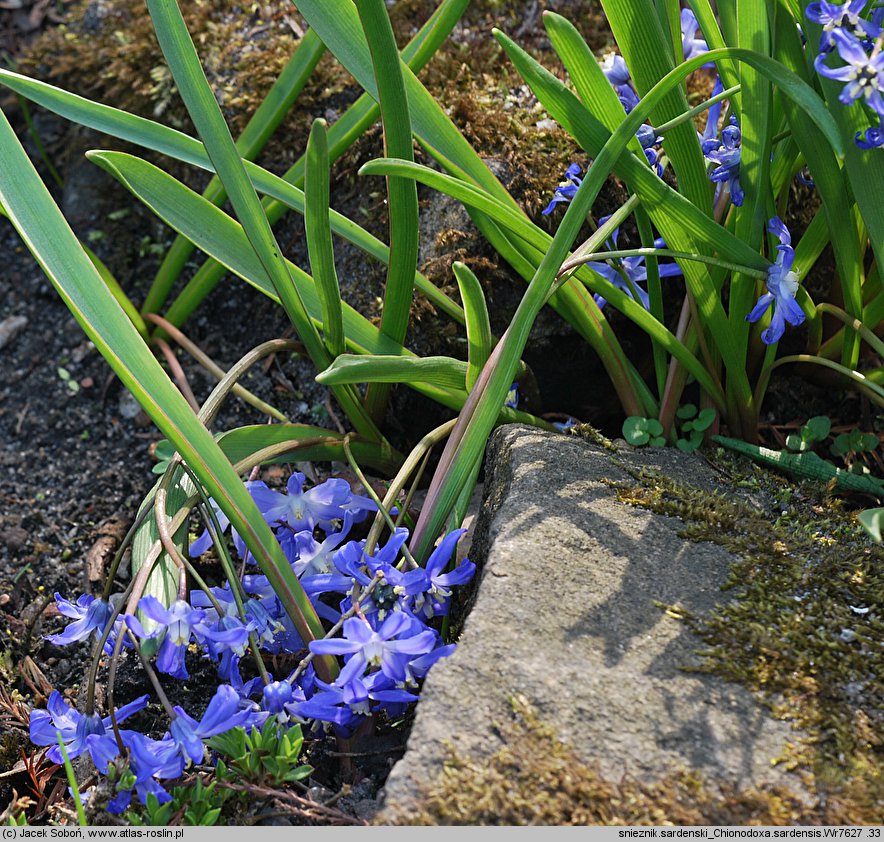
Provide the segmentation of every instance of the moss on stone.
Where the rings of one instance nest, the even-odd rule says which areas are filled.
[[[655,471],[636,475],[639,485],[619,488],[620,500],[684,520],[683,535],[692,540],[717,542],[735,555],[726,588],[735,598],[703,617],[669,605],[705,643],[703,669],[758,692],[777,716],[794,720],[809,737],[791,747],[782,761],[803,774],[811,791],[868,821],[879,820],[884,800],[882,765],[884,724],[884,617],[884,551],[866,536],[843,501],[826,496],[825,490],[811,483],[794,484],[719,451],[712,458],[733,484],[773,501],[773,511],[756,508],[732,494],[727,497],[677,483]]]
[[[453,750],[437,782],[413,813],[391,816],[382,811],[375,823],[434,825],[759,825],[875,823],[880,815],[873,809],[858,809],[854,801],[837,798],[811,805],[782,788],[770,786],[740,790],[705,779],[687,770],[679,770],[652,784],[627,777],[610,782],[595,767],[585,764],[521,698],[512,699],[512,718],[498,725],[504,746],[484,760],[465,760]]]

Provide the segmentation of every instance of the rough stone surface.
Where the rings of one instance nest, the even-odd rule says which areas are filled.
[[[746,690],[708,675],[687,672],[702,645],[683,623],[667,615],[657,604],[677,604],[701,613],[728,598],[720,591],[733,558],[717,544],[690,542],[678,536],[682,522],[618,502],[608,481],[631,481],[623,466],[658,468],[676,480],[719,491],[715,476],[700,457],[671,450],[633,450],[625,446],[616,454],[581,440],[512,425],[497,431],[490,441],[484,500],[470,556],[481,565],[481,583],[455,655],[435,665],[425,684],[405,757],[393,768],[387,783],[382,818],[405,821],[437,777],[450,750],[474,760],[492,755],[501,745],[495,722],[507,721],[514,693],[524,698],[577,754],[613,780],[629,775],[651,781],[683,768],[697,771],[714,781],[745,787],[771,782],[801,791],[795,779],[770,763],[796,735],[788,723],[775,720]]]

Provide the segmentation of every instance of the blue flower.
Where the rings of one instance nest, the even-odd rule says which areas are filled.
[[[708,52],[708,47],[707,43],[704,39],[696,37],[699,29],[699,24],[693,12],[689,9],[682,9],[681,13],[680,24],[684,58],[686,61],[697,56]],[[712,67],[715,65],[711,62],[702,66],[704,67]]]
[[[467,530],[457,529],[448,534],[433,551],[428,560],[425,569],[430,584],[424,599],[418,598],[415,603],[415,613],[420,613],[428,619],[434,616],[447,616],[452,588],[469,582],[475,575],[476,565],[466,558],[448,574],[444,572],[458,541]]]
[[[580,166],[575,163],[570,165],[567,169],[565,175],[565,180],[559,183],[555,191],[553,199],[542,213],[544,215],[550,215],[558,203],[566,203],[572,200],[582,182],[581,171]]]
[[[607,79],[612,86],[616,87],[631,83],[631,74],[625,61],[621,55],[614,53],[610,53],[605,58],[602,64],[602,70]]]
[[[66,627],[62,633],[54,635],[47,635],[46,639],[57,645],[66,645],[86,639],[92,634],[98,641],[102,636],[113,613],[114,609],[110,602],[87,594],[80,596],[74,604],[59,594],[55,593],[56,604],[60,613],[75,620]],[[114,624],[114,630],[105,643],[104,650],[108,655],[112,652],[115,637],[122,627],[122,619],[118,617]]]
[[[205,750],[204,740],[233,728],[252,724],[255,716],[254,710],[240,708],[241,699],[235,689],[228,685],[221,685],[217,689],[204,714],[199,723],[178,706],[173,708],[176,715],[171,723],[168,738],[173,740],[180,755],[196,763],[202,762]]]
[[[881,27],[860,17],[868,0],[850,0],[843,3],[813,2],[808,5],[805,13],[808,19],[822,25],[823,29],[819,49],[822,54],[830,52],[836,45],[835,34],[837,32],[849,35],[861,42],[876,39],[881,32]]]
[[[343,629],[344,637],[310,642],[309,649],[316,654],[349,655],[348,660],[340,674],[338,681],[342,687],[353,678],[360,677],[368,666],[380,667],[384,674],[396,680],[404,680],[406,663],[409,655],[424,654],[434,648],[437,638],[433,631],[427,630],[403,639],[394,639],[398,634],[411,628],[412,618],[401,612],[393,612],[386,618],[378,631],[374,630],[368,622],[358,617],[353,617],[344,621]]]
[[[410,703],[417,700],[417,696],[403,689],[397,689],[389,679],[380,672],[362,679],[357,676],[343,683],[340,678],[332,685],[317,680],[318,691],[309,700],[291,705],[288,709],[294,714],[303,718],[332,723],[348,731],[357,723],[371,714],[371,702],[375,701],[381,703],[377,707],[389,709],[390,705]]]
[[[139,609],[150,619],[159,625],[148,634],[139,621],[134,617],[127,617],[127,624],[134,633],[142,639],[164,636],[155,660],[157,669],[176,678],[185,679],[189,677],[185,664],[185,657],[192,635],[201,635],[209,630],[204,624],[207,612],[192,607],[188,602],[179,599],[167,610],[155,596],[149,595],[139,600]]]
[[[806,315],[794,299],[799,285],[797,274],[791,270],[794,259],[794,250],[791,246],[791,239],[789,231],[779,217],[775,217],[769,222],[768,231],[779,238],[780,243],[777,247],[778,254],[775,262],[769,269],[766,284],[768,292],[760,296],[755,306],[745,319],[750,322],[757,322],[769,308],[771,304],[775,305],[770,325],[761,335],[762,341],[768,345],[776,343],[783,336],[786,322],[794,326],[801,325]]]
[[[875,111],[880,119],[884,117],[884,50],[868,55],[859,42],[849,35],[837,29],[831,32],[839,55],[846,64],[837,68],[829,68],[823,63],[827,54],[822,54],[817,57],[814,65],[817,71],[825,77],[847,83],[839,96],[839,101],[846,105],[851,104],[861,98]]]
[[[332,554],[346,538],[352,526],[354,518],[352,512],[344,511],[343,523],[340,531],[328,534],[321,544],[316,541],[312,530],[307,529],[296,531],[286,525],[277,532],[277,538],[296,575],[300,578],[308,578],[312,576],[332,572]]]
[[[69,706],[58,691],[53,691],[48,699],[46,710],[33,710],[30,716],[29,730],[31,742],[41,746],[51,746],[46,755],[52,762],[61,764],[63,760],[57,741],[57,732],[61,733],[62,742],[70,760],[78,757],[87,747],[87,739],[92,735],[101,735],[112,728],[110,716],[102,718],[95,714],[87,716]],[[149,696],[145,695],[118,709],[115,716],[118,722],[145,708],[149,702]]]
[[[615,54],[609,54],[602,63],[602,71],[615,90],[626,113],[630,113],[639,102],[639,98],[631,83],[631,74],[622,56]]]
[[[285,705],[294,702],[293,687],[288,681],[273,681],[263,687],[262,698],[262,708],[271,714],[285,714]]]
[[[706,125],[702,135],[699,135],[700,142],[702,147],[704,143],[709,142],[713,148],[717,147],[718,125],[723,104],[721,100],[708,107]],[[723,84],[719,75],[716,76],[710,98],[717,96],[723,92]]]
[[[624,291],[633,299],[637,293],[640,302],[645,309],[650,309],[649,293],[641,286],[647,281],[647,270],[644,256],[632,256],[609,262],[591,261],[586,264],[614,286]],[[664,263],[659,265],[660,277],[671,277],[681,275],[681,270],[677,263]],[[608,243],[612,251],[618,249],[619,227],[613,233]],[[597,293],[594,298],[599,308],[603,308],[608,301]],[[665,242],[661,237],[654,240],[655,248],[665,248]],[[603,224],[609,217],[601,217],[599,223]]]
[[[155,778],[170,779],[179,778],[184,769],[185,761],[178,751],[177,744],[168,738],[158,741],[132,731],[121,731],[124,746],[129,750],[128,767],[135,779],[133,787],[142,804],[146,804],[149,795],[153,795],[160,804],[170,801],[171,797]],[[109,764],[119,756],[119,747],[113,734],[101,735],[94,735],[87,738],[89,750],[98,771],[107,775]],[[113,814],[122,813],[131,803],[132,789],[121,789],[108,804],[108,811]]]
[[[884,146],[884,119],[883,117],[878,127],[870,127],[864,134],[858,131],[855,137],[855,142],[858,147],[865,150]]]
[[[266,521],[271,524],[285,524],[294,531],[313,530],[317,525],[328,531],[332,520],[343,519],[345,511],[349,511],[357,523],[370,511],[376,511],[376,506],[370,499],[353,494],[348,482],[344,479],[332,478],[306,491],[303,490],[305,475],[295,471],[287,482],[287,494],[282,494],[269,488],[263,483],[255,483],[250,491]]]
[[[733,204],[740,207],[744,200],[744,192],[739,181],[741,157],[741,132],[734,116],[731,116],[729,125],[721,131],[721,139],[714,137],[704,139],[701,143],[702,150],[706,158],[717,165],[709,174],[710,180],[719,184],[727,182]],[[710,108],[710,119],[712,113]]]

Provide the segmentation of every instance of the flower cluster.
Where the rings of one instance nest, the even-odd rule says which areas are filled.
[[[709,173],[709,178],[718,185],[715,197],[717,201],[726,183],[733,205],[742,206],[745,197],[740,182],[741,145],[742,136],[735,117],[731,115],[728,124],[718,133],[718,126],[722,105],[720,101],[709,108],[705,130],[700,137],[701,148],[706,159],[715,165]],[[712,93],[713,98],[724,91],[720,78],[716,77]]]
[[[265,575],[245,574],[236,583],[192,592],[190,602],[181,598],[168,607],[151,595],[139,600],[139,617],[125,614],[115,620],[114,636],[124,629],[155,655],[154,668],[176,678],[187,679],[187,654],[197,650],[216,663],[222,681],[200,721],[175,705],[168,732],[158,741],[130,729],[112,733],[110,719],[75,711],[55,692],[45,710],[35,710],[31,717],[31,739],[36,745],[51,746],[47,756],[59,763],[58,732],[71,758],[88,751],[99,771],[105,772],[125,749],[129,769],[108,809],[118,812],[128,807],[133,793],[144,803],[151,793],[162,803],[170,798],[159,781],[179,778],[187,764],[203,762],[206,740],[233,727],[260,728],[272,714],[281,725],[296,720],[320,735],[327,727],[348,735],[365,719],[380,711],[397,716],[416,698],[417,685],[435,662],[454,651],[430,621],[448,614],[452,588],[471,580],[476,568],[468,559],[453,567],[449,563],[464,529],[444,537],[423,568],[399,559],[409,531],[397,528],[383,546],[366,547],[365,541],[347,540],[353,527],[377,507],[370,499],[354,494],[344,479],[330,479],[305,491],[305,475],[294,472],[283,495],[261,482],[248,482],[248,489],[320,617],[344,631],[342,636],[310,642],[311,655],[343,657],[343,667],[333,683],[322,682],[309,662],[284,677],[244,681],[239,667],[251,640],[269,654],[305,653],[304,644]],[[85,596],[72,603],[57,595],[59,610],[76,621],[50,640],[61,645],[103,634],[114,613],[110,602]],[[117,723],[147,706],[146,696],[117,710]],[[207,551],[211,539],[204,533],[189,547],[192,556]],[[234,533],[231,540],[243,561],[250,561],[240,538]],[[230,522],[218,511],[218,522],[225,531]]]
[[[875,8],[868,19],[862,16],[865,8],[868,4],[867,0],[851,0],[843,3],[815,2],[809,4],[805,12],[808,19],[822,26],[822,34],[814,67],[822,76],[846,83],[838,99],[846,106],[862,100],[874,113],[879,124],[857,134],[855,139],[858,146],[865,149],[884,146],[884,29],[884,7]],[[834,54],[844,63],[833,68],[826,64],[827,59]]]

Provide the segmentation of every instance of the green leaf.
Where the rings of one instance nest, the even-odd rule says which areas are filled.
[[[325,122],[321,120],[314,120],[308,140],[306,156],[305,199],[305,228],[310,266],[320,299],[322,315],[321,320],[326,346],[332,358],[344,353],[345,337],[343,324],[342,301],[335,265],[329,218],[329,173],[328,144]]]
[[[648,430],[648,419],[635,416],[631,416],[625,419],[622,428],[622,432],[625,440],[630,444],[634,446],[640,446],[645,444],[649,441],[650,437]]]
[[[402,58],[415,73],[420,71],[445,39],[462,14],[469,0],[444,0],[402,51]],[[379,111],[378,106],[368,94],[364,94],[335,121],[329,132],[329,153],[331,162],[339,159],[363,133],[376,122]],[[210,260],[200,268],[173,304],[166,316],[176,326],[181,323],[226,273],[224,267]],[[436,307],[459,323],[463,324],[463,314],[459,307],[420,274],[415,273],[415,284]],[[374,251],[366,251],[386,263],[387,247],[366,232],[355,226],[359,234]],[[302,156],[284,175],[283,179],[296,187],[303,187],[304,160]],[[273,225],[289,207],[279,201],[265,197],[263,202],[269,220]]]
[[[475,151],[460,133],[438,103],[427,91],[407,66],[401,69],[413,130],[416,136],[458,167],[479,185],[502,201],[516,207],[514,201]],[[317,32],[330,50],[367,93],[377,100],[379,97],[369,49],[354,3],[350,0],[298,0],[298,10]]]
[[[882,533],[884,533],[884,508],[867,509],[860,513],[858,517],[860,523],[873,539],[881,544],[882,540]]]
[[[468,370],[466,380],[466,390],[471,391],[482,368],[490,355],[493,345],[493,339],[485,297],[479,280],[466,264],[456,261],[451,265],[458,284],[466,318],[466,327],[468,346]]]
[[[689,419],[694,417],[697,413],[697,407],[693,404],[688,403],[681,406],[676,412],[676,416],[681,419]]]
[[[274,287],[285,311],[316,367],[320,369],[327,367],[330,357],[295,285],[263,209],[225,122],[218,103],[205,75],[177,4],[171,0],[147,0],[159,43],[186,107],[253,249]],[[332,391],[358,432],[369,438],[381,440],[382,436],[355,394],[345,388]]]
[[[400,344],[404,341],[409,322],[415,266],[417,262],[419,242],[419,223],[416,183],[408,179],[392,177],[387,179],[390,256],[384,293],[380,329],[382,333]],[[370,53],[376,81],[384,135],[385,156],[409,160],[413,158],[412,133],[408,100],[406,96],[401,61],[384,0],[359,0],[356,5]],[[365,404],[371,416],[378,422],[383,420],[391,388],[385,385],[379,388],[368,387]]]
[[[314,771],[312,766],[306,765],[302,765],[286,773],[283,780],[287,782],[293,782],[302,780],[310,775]]]
[[[273,450],[275,454],[262,458],[260,464],[290,462],[294,459],[301,461],[344,461],[343,441],[346,436],[324,428],[300,424],[262,424],[234,428],[219,434],[217,438],[218,444],[231,462],[235,464],[254,458],[256,454]],[[349,444],[358,463],[386,475],[394,475],[401,465],[402,457],[387,445],[365,440],[351,434]],[[291,445],[287,451],[281,448],[286,444]]]
[[[308,29],[299,42],[293,54],[236,141],[236,147],[243,159],[252,161],[258,155],[288,113],[325,52],[325,47],[314,31]],[[159,312],[193,250],[192,244],[179,236],[167,252],[144,301],[143,312]],[[211,180],[203,192],[204,196],[214,204],[221,207],[227,195],[216,175]]]
[[[143,593],[154,596],[164,605],[169,606],[176,600],[178,593],[178,571],[172,559],[162,546],[155,518],[151,512],[134,533],[132,547],[132,565],[133,577],[147,565],[153,565]],[[178,467],[170,484],[167,498],[166,515],[171,519],[187,501],[196,493],[197,489],[183,469]],[[183,518],[181,524],[171,535],[182,556],[187,554],[187,521]],[[150,634],[158,624],[139,610],[137,615],[145,630]],[[159,481],[139,508],[139,517],[146,508],[152,509],[154,505],[154,493],[159,485]],[[148,658],[152,646],[141,647]],[[155,639],[149,639],[144,642],[149,644]],[[172,444],[166,440],[167,445],[174,449]]]
[[[693,422],[694,429],[700,431],[704,431],[710,427],[714,421],[716,414],[714,408],[708,407],[700,411],[697,417]]]
[[[329,368],[317,375],[316,381],[324,385],[370,382],[390,383],[427,382],[438,386],[464,390],[468,364],[445,356],[416,357],[352,355],[345,354],[337,358]]]
[[[618,46],[630,70],[639,96],[643,97],[662,79],[673,71],[673,58],[667,38],[654,11],[654,0],[601,0]],[[666,132],[663,146],[672,163],[681,192],[706,215],[712,216],[712,189],[706,173],[706,161],[701,151],[696,130],[692,122],[685,122]],[[659,125],[676,117],[689,109],[683,84],[668,86],[647,116],[652,125]],[[680,62],[684,56],[680,55],[675,58]]]
[[[550,235],[479,188],[451,176],[417,164],[383,159],[377,159],[362,166],[360,173],[382,173],[395,172],[408,173],[420,182],[460,200],[469,207],[474,207],[515,234],[537,251],[540,258],[547,253],[552,241]],[[573,276],[595,292],[604,295],[609,302],[637,324],[668,352],[677,358],[685,367],[722,406],[724,402],[721,392],[704,367],[670,331],[659,322],[627,293],[616,287],[586,266],[581,266]],[[616,385],[618,373],[621,379],[629,377],[628,368],[618,368],[619,356],[623,353],[618,344],[605,359],[605,365]],[[601,321],[599,334],[595,338],[607,338],[610,328],[598,308],[587,303],[587,307],[594,307]],[[578,322],[578,330],[589,342],[594,336],[580,329]],[[605,346],[592,345],[601,356],[604,352]],[[570,291],[570,280],[558,292]],[[563,315],[569,311],[562,307],[556,307]],[[628,405],[621,395],[624,406]],[[555,307],[555,298],[550,301]]]
[[[805,426],[808,432],[812,436],[812,440],[821,441],[828,437],[831,430],[831,419],[826,416],[815,416],[808,420]]]

